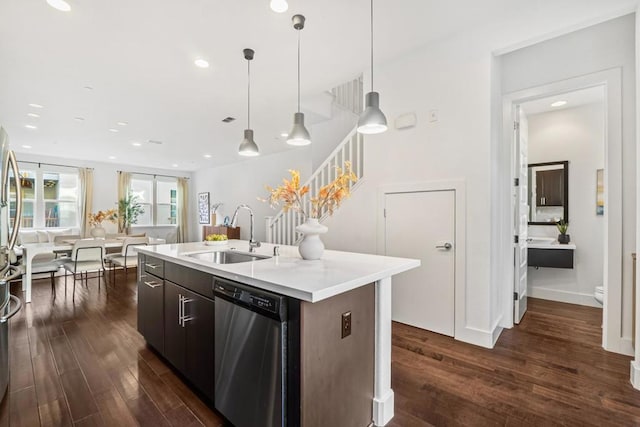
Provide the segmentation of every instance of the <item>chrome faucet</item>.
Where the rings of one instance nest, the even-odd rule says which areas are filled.
[[[262,244],[254,239],[254,215],[252,210],[249,206],[245,204],[240,204],[236,209],[233,215],[231,222],[231,227],[236,227],[237,221],[238,213],[240,209],[245,209],[249,211],[250,215],[251,225],[250,229],[249,252],[254,252],[256,247],[260,247]]]

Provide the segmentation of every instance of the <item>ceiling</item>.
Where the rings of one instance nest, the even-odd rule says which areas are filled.
[[[240,161],[236,151],[246,124],[246,66],[241,49],[249,47],[257,51],[252,66],[252,126],[263,155],[290,149],[279,135],[289,130],[295,108],[296,83],[296,33],[289,18],[302,11],[308,19],[302,34],[302,98],[315,96],[358,75],[369,66],[369,0],[289,0],[289,11],[279,15],[269,9],[269,0],[198,0],[180,1],[158,0],[116,0],[102,1],[68,0],[73,10],[63,13],[48,6],[45,0],[1,0],[0,5],[0,95],[0,122],[8,129],[15,151],[69,158],[170,169],[191,170]],[[594,17],[601,8],[630,4],[630,0],[566,0],[560,4],[552,0],[451,0],[396,0],[376,3],[376,63],[384,62],[424,45],[482,25],[505,22],[529,8],[543,18],[550,8],[562,8],[570,26]],[[194,60],[200,56],[212,65],[206,69],[194,67]],[[220,121],[229,115],[239,119],[229,125]],[[30,103],[42,104],[42,110],[29,107]],[[28,113],[40,114],[40,118],[28,117]],[[25,125],[38,126],[28,130]]]
[[[531,115],[555,111],[578,107],[583,105],[604,102],[604,86],[595,86],[597,87],[588,88],[562,94],[555,95],[530,101],[522,104],[522,106],[527,115]],[[557,102],[566,102],[566,104],[557,106],[551,106]]]

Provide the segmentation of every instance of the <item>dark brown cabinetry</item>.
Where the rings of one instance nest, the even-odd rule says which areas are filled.
[[[240,239],[240,227],[216,226],[203,226],[203,232],[202,239],[204,240],[207,235],[212,234],[221,234],[226,235],[230,239]]]
[[[528,267],[535,267],[558,268],[565,268],[572,269],[574,264],[574,249],[552,249],[532,248],[528,248]]]
[[[542,170],[536,172],[536,206],[563,206],[564,202],[564,193],[565,173],[563,169],[556,169],[552,170]]]
[[[164,333],[161,326],[164,318],[164,282],[163,278],[149,273],[146,268],[147,257],[139,255],[138,278],[138,330],[145,338],[148,343],[158,351],[162,353],[164,350]],[[149,261],[158,265],[163,265],[163,261],[149,257]]]
[[[213,400],[214,318],[214,301],[204,297],[168,280],[165,283],[164,303],[165,311],[164,319],[165,357],[181,372],[203,393],[209,398]]]

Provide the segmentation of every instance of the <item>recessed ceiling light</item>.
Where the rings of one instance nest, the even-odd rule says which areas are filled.
[[[39,118],[40,116],[39,114],[33,113],[27,113],[27,116],[34,118]]]
[[[139,142],[134,142],[136,141],[132,142],[132,145],[136,147],[140,147],[142,144]]]
[[[568,102],[565,100],[558,100],[560,101],[553,102],[551,105],[551,107],[560,107],[566,105]]]
[[[52,7],[60,11],[62,11],[67,12],[71,10],[71,6],[66,1],[62,0],[47,0],[47,3]]]
[[[108,131],[115,133],[119,132],[119,130],[114,128],[111,128],[107,130],[110,130]]]
[[[209,66],[209,62],[201,58],[199,58],[195,60],[194,63],[197,67],[204,68],[208,68]]]
[[[128,122],[121,121],[116,123],[118,124],[116,125],[123,126],[127,126],[128,124]]]
[[[172,164],[172,167],[177,168],[178,166],[178,164]]]
[[[207,159],[212,157],[213,156],[209,154],[205,154],[204,157],[204,158],[208,158]]]
[[[277,13],[283,13],[288,10],[288,4],[286,0],[271,0],[270,2],[270,6],[273,11]]]
[[[285,138],[289,136],[289,134],[285,132],[283,132],[279,135],[284,138]]]
[[[73,119],[79,122],[83,122],[85,119],[82,117],[78,117],[80,116],[76,117]]]
[[[31,104],[27,104],[31,107],[39,109],[42,109],[43,107],[42,105],[34,103],[29,103]]]
[[[31,145],[22,145],[22,148],[29,149],[33,148],[32,147]]]
[[[37,126],[28,124],[24,126],[25,128],[34,130],[37,129]]]
[[[109,156],[108,159],[113,160],[117,159],[116,158],[115,156]]]

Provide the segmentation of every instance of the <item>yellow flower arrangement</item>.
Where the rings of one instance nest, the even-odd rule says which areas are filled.
[[[113,223],[117,221],[117,209],[110,209],[106,211],[101,210],[94,214],[92,213],[88,214],[89,224],[93,226],[101,225],[103,221],[109,221]]]
[[[300,172],[296,170],[288,170],[291,176],[291,180],[283,179],[283,184],[275,188],[265,186],[270,196],[266,199],[259,199],[264,202],[269,202],[272,208],[276,208],[282,201],[284,213],[293,210],[299,212],[306,218],[319,218],[322,214],[326,212],[330,215],[339,207],[342,200],[350,196],[350,183],[357,183],[357,177],[352,171],[351,166],[351,162],[347,161],[344,164],[344,168],[336,167],[337,173],[336,179],[321,188],[316,196],[310,198],[311,206],[310,213],[306,210],[303,202],[303,198],[310,190],[308,184],[300,188]]]

